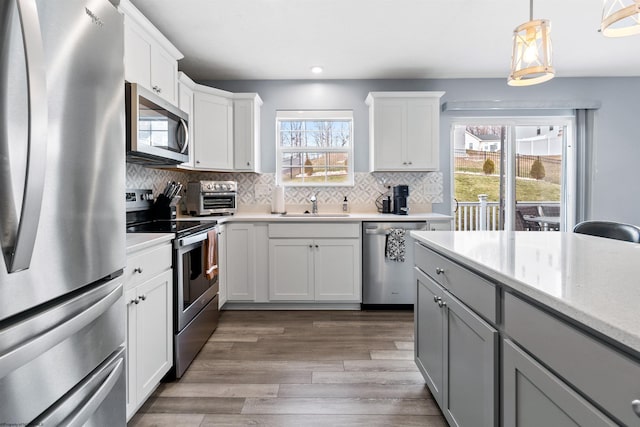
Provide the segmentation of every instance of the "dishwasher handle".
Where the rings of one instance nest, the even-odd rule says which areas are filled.
[[[365,234],[370,235],[388,235],[392,229],[402,229],[406,231],[424,231],[428,230],[428,226],[429,225],[425,224],[419,227],[392,227],[388,228],[370,227],[365,227]]]

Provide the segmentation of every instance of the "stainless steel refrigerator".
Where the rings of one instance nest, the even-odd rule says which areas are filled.
[[[0,5],[0,237],[3,255],[0,264],[0,425],[81,425],[112,426],[125,425],[125,308],[121,273],[125,263],[125,217],[123,191],[125,187],[124,114],[123,18],[108,0],[1,0]]]

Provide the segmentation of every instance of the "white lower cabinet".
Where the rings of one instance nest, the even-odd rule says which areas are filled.
[[[128,254],[125,272],[125,298],[127,305],[127,388],[126,407],[127,419],[130,419],[157,387],[161,379],[169,370],[173,363],[173,320],[172,311],[173,289],[173,275],[171,267],[171,244],[167,242],[160,247],[154,247],[144,251]]]
[[[269,301],[295,301],[306,302],[311,301],[334,302],[361,302],[361,246],[359,234],[359,226],[355,224],[271,224],[269,228]]]
[[[498,351],[498,331],[481,318],[468,307],[421,271],[417,271],[417,305],[415,309],[416,346],[415,351],[416,362],[450,426],[494,427],[498,425],[497,407],[498,387],[497,375]]]

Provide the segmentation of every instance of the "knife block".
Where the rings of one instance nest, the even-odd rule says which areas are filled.
[[[153,216],[155,219],[172,220],[176,218],[177,214],[175,203],[172,203],[172,199],[170,199],[161,193],[156,199],[152,207]]]

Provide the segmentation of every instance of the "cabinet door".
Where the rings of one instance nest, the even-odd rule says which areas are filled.
[[[136,376],[138,400],[145,399],[155,388],[162,377],[166,374],[173,364],[173,325],[172,318],[173,274],[170,270],[153,278],[137,287],[137,297],[140,302],[136,304],[137,316],[137,336],[136,345],[137,349]]]
[[[219,310],[223,307],[227,300],[227,264],[226,260],[227,258],[226,253],[227,249],[226,240],[227,234],[226,225],[222,224],[218,226],[218,259],[219,271],[218,275],[219,293]]]
[[[238,99],[234,101],[233,121],[234,123],[234,170],[241,171],[259,172],[259,163],[257,158],[260,154],[259,149],[259,129],[255,128],[256,124],[255,115],[257,109],[253,100]]]
[[[406,148],[404,160],[402,161],[407,163],[402,165],[408,169],[417,170],[437,170],[439,163],[439,107],[440,109],[439,99],[427,99],[417,98],[407,100],[406,119]]]
[[[233,170],[232,111],[232,106],[230,100],[220,96],[199,92],[194,92],[194,120],[192,125],[194,129],[194,145],[193,145],[195,165],[196,169]]]
[[[137,340],[136,302],[137,295],[135,288],[126,291],[124,295],[127,306],[127,321],[126,325],[127,329],[126,340],[126,358],[127,362],[126,377],[126,417],[128,421],[134,414],[137,407],[136,384]]]
[[[125,80],[132,83],[137,83],[151,90],[151,74],[150,69],[151,60],[152,42],[142,29],[125,17],[124,41],[125,59]]]
[[[503,417],[505,426],[531,427],[544,426],[564,427],[587,426],[613,426],[617,425],[576,393],[572,389],[519,348],[509,340],[503,340]]]
[[[420,271],[415,269],[417,290],[416,304],[414,308],[415,323],[415,361],[425,379],[430,390],[435,400],[442,407],[443,396],[444,348],[444,317],[442,308],[438,304],[442,299],[444,295],[441,287],[430,278]]]
[[[314,254],[314,284],[315,300],[326,301],[344,301],[361,302],[361,282],[360,243],[359,239],[323,239],[314,241],[314,246],[312,250]]]
[[[177,61],[163,49],[159,46],[153,43],[151,53],[151,89],[166,100],[173,104],[177,103],[176,91],[177,83]]]
[[[255,301],[255,277],[254,228],[253,224],[233,223],[226,226],[226,262],[227,272],[226,276],[227,288],[227,299],[230,301]]]
[[[375,101],[374,112],[374,170],[400,170],[406,168],[405,144],[406,136],[406,101],[399,99],[381,99]]]
[[[482,319],[445,290],[443,299],[445,312],[444,357],[444,387],[443,412],[451,426],[496,427],[498,422],[497,412],[498,394],[497,367],[498,332]]]
[[[284,300],[305,301],[314,299],[313,276],[313,239],[270,239],[269,244],[269,300]]]

